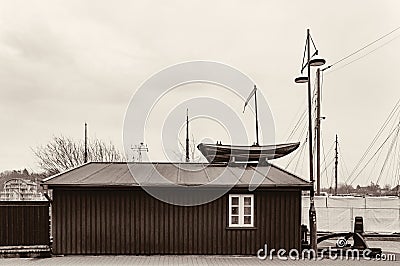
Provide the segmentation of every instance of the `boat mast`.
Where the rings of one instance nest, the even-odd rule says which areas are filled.
[[[259,146],[259,134],[258,130],[259,132],[258,125],[258,117],[257,100],[257,88],[255,84],[254,86],[255,106],[255,118],[256,134],[256,145]]]
[[[335,186],[334,195],[337,195],[338,181],[338,137],[336,133],[335,146]]]
[[[189,123],[188,114],[188,110],[187,108],[186,121],[186,162],[189,162],[190,161],[189,152]]]
[[[88,159],[88,154],[87,139],[87,124],[85,121],[85,125],[84,138],[85,138],[84,141],[84,163],[87,163]]]

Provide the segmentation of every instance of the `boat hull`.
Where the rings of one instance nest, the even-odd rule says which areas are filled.
[[[298,148],[301,143],[297,142],[296,143],[256,146],[258,145],[248,146],[240,146],[230,145],[212,144],[200,143],[197,147],[202,153],[209,162],[216,163],[241,162],[265,162],[268,160],[279,158],[284,156],[292,152]]]

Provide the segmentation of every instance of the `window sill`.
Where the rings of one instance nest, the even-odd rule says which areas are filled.
[[[259,228],[255,227],[238,227],[240,226],[236,227],[229,227],[229,226],[224,229],[229,230],[256,230]]]

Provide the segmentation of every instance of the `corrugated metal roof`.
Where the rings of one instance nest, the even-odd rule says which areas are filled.
[[[195,186],[207,184],[212,184],[216,186],[230,186],[234,185],[237,187],[257,184],[261,187],[302,187],[307,189],[311,186],[309,182],[274,165],[264,166],[249,166],[239,165],[235,166],[218,164],[194,163],[167,163],[163,162],[157,163],[144,162],[140,163],[106,163],[92,162],[80,166],[59,174],[55,175],[43,180],[43,185],[54,186],[82,186],[93,187],[116,186],[166,186],[174,184],[185,186]]]

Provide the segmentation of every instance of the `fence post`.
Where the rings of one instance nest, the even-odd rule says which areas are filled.
[[[353,225],[353,207],[351,207],[350,210],[350,230],[348,231],[352,231]]]

